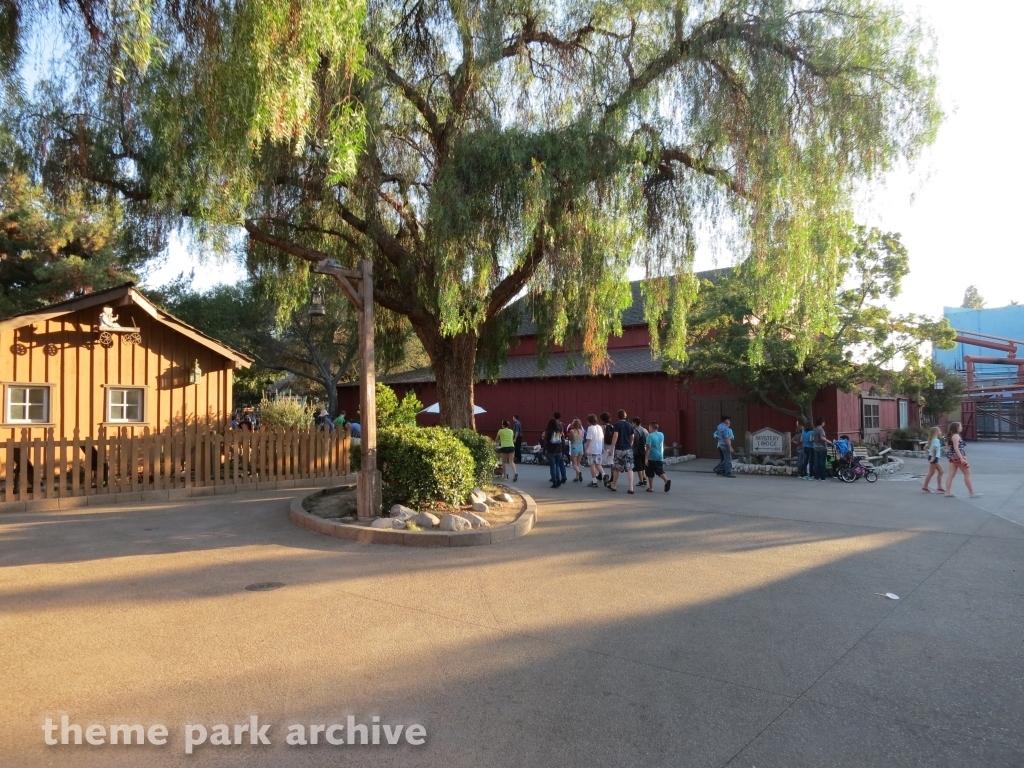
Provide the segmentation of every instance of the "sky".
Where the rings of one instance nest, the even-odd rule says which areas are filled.
[[[910,255],[911,272],[895,305],[896,310],[940,316],[944,306],[960,306],[967,285],[975,284],[989,307],[1003,306],[1015,299],[1024,303],[1024,246],[1019,232],[1024,198],[1019,186],[1024,176],[1024,108],[1020,81],[1019,30],[1024,27],[1024,0],[990,0],[982,6],[967,6],[960,0],[901,0],[906,13],[921,16],[934,30],[938,41],[940,99],[947,115],[934,145],[926,150],[914,169],[898,169],[867,195],[856,210],[859,223],[900,233]],[[182,241],[173,242],[165,263],[149,273],[147,282],[156,286],[195,269],[194,287],[201,289],[242,278],[241,269],[230,261],[198,260]],[[723,265],[708,248],[698,254],[697,270]]]

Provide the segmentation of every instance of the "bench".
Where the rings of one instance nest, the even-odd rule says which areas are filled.
[[[854,455],[859,458],[862,462],[867,462],[873,465],[877,462],[884,463],[888,461],[887,455],[892,449],[888,447],[883,449],[875,456],[870,455],[868,448],[864,446],[856,446],[854,449]]]

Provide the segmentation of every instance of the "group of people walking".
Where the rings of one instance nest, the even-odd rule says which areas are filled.
[[[588,415],[585,426],[580,418],[574,418],[566,428],[558,411],[553,414],[541,436],[540,445],[549,467],[552,487],[557,488],[568,482],[568,469],[573,471],[573,482],[584,483],[583,464],[585,456],[591,478],[588,487],[597,488],[602,485],[612,492],[618,491],[621,478],[625,476],[627,483],[626,493],[633,494],[636,487],[646,487],[648,492],[653,492],[654,477],[662,480],[664,491],[669,491],[672,482],[664,473],[664,436],[657,421],[651,421],[645,429],[640,418],[629,419],[625,410],[618,410],[616,422],[608,412]],[[517,415],[511,424],[504,420],[498,434],[499,449],[506,478],[511,468],[514,481],[518,477],[515,462],[521,458],[519,451],[522,439],[522,427]]]

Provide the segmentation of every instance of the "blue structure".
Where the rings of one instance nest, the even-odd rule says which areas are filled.
[[[1024,305],[1010,305],[1004,307],[980,309],[970,309],[955,307],[944,307],[944,316],[955,330],[970,331],[1000,338],[1024,341]],[[964,356],[999,356],[1005,353],[959,342],[953,350],[934,350],[934,361],[959,371],[965,371]],[[977,368],[979,375],[986,376],[1016,375],[1017,369],[1004,366],[984,365],[978,364]]]

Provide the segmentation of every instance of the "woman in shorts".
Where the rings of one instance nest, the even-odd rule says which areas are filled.
[[[964,442],[960,434],[962,427],[961,422],[954,422],[949,425],[947,433],[947,454],[950,470],[945,492],[945,497],[953,497],[952,491],[953,481],[958,470],[963,474],[964,480],[971,498],[975,498],[982,495],[974,492],[970,471],[970,467],[964,449]]]
[[[568,432],[569,444],[569,454],[572,467],[576,474],[574,482],[583,482],[583,478],[581,465],[584,449],[585,432],[579,418],[575,418],[572,423]]]
[[[507,420],[502,420],[502,429],[499,429],[497,435],[498,449],[502,472],[504,478],[508,480],[508,468],[510,467],[513,474],[512,481],[516,482],[518,478],[517,470],[514,460],[515,445],[514,444],[514,434]]]
[[[937,490],[942,493],[943,487],[942,478],[944,473],[939,462],[941,453],[941,439],[940,441],[941,429],[938,427],[932,427],[928,436],[928,460],[929,464],[927,474],[925,478],[922,490],[927,493],[931,493],[929,487],[930,481],[933,475],[937,475]]]

